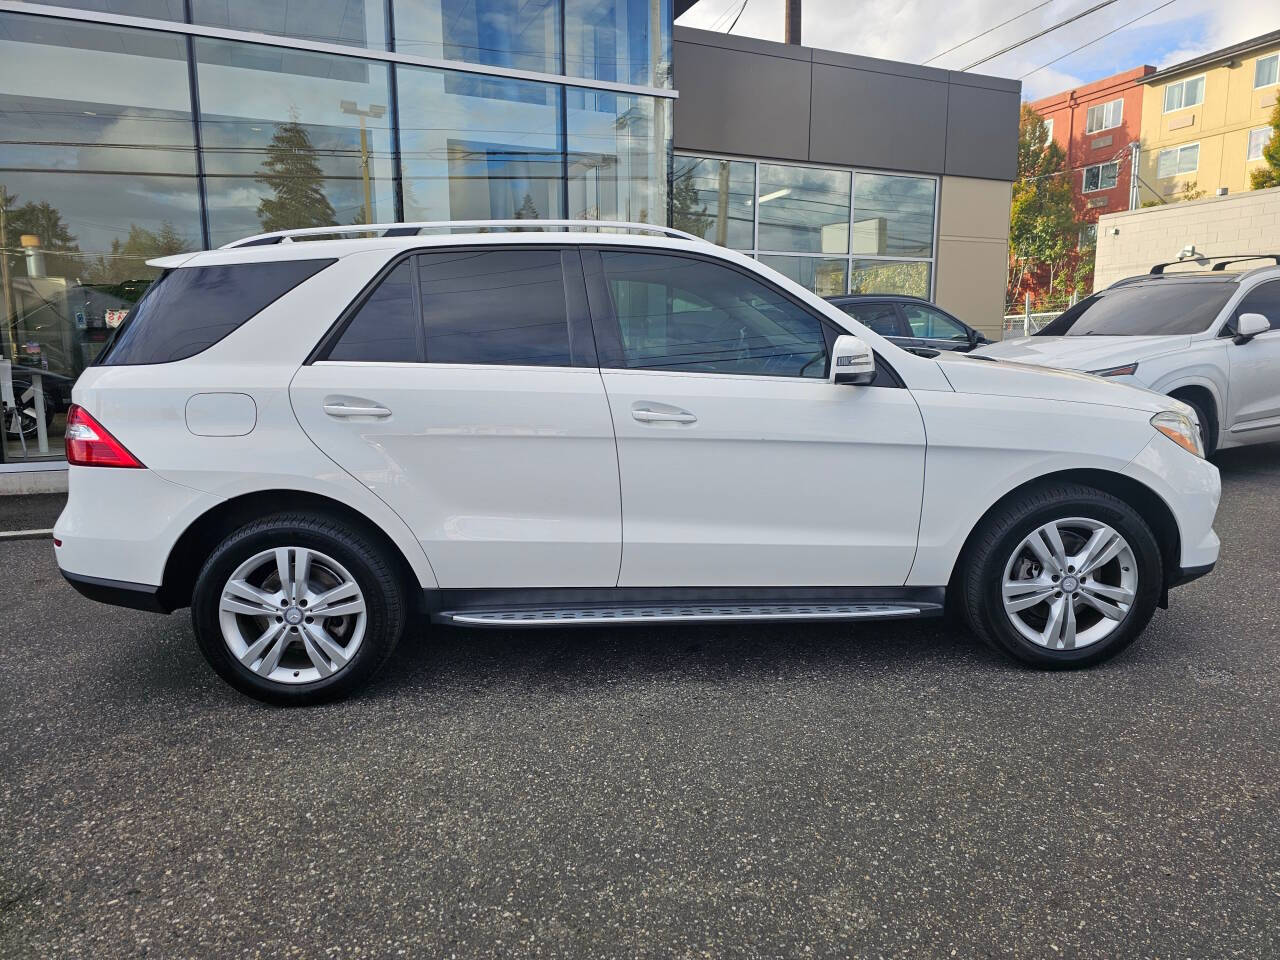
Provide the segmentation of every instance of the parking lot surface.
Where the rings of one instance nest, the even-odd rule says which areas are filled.
[[[48,541],[0,542],[4,635],[0,696],[0,956],[822,957],[826,956],[1265,957],[1280,951],[1280,446],[1223,454],[1222,560],[1213,576],[1178,590],[1139,643],[1107,666],[1052,675],[1017,668],[945,623],[497,632],[434,629],[402,647],[373,686],[343,704],[288,712],[243,699],[214,676],[197,653],[185,611],[166,618],[98,606],[76,596],[59,578]]]

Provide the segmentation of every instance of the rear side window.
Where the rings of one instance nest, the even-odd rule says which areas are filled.
[[[306,259],[171,269],[162,274],[128,315],[111,342],[97,361],[98,365],[133,365],[172,362],[196,355],[227,336],[280,297],[331,264],[334,259]]]
[[[421,362],[421,329],[413,295],[413,263],[406,259],[393,269],[362,303],[328,356],[330,360],[381,362]]]

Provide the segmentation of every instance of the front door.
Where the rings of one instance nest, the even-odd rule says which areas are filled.
[[[1247,443],[1262,442],[1280,439],[1280,280],[1273,280],[1258,285],[1247,293],[1233,315],[1233,322],[1243,313],[1258,313],[1268,317],[1272,328],[1246,343],[1229,345],[1230,382],[1228,393],[1229,416],[1225,431],[1234,440]]]
[[[408,257],[397,262],[351,312],[344,329],[321,352],[322,359],[301,368],[290,387],[294,409],[307,434],[332,459],[395,509],[419,538],[442,588],[613,586],[617,582],[621,545],[620,497],[613,427],[595,356],[577,252],[544,246],[525,248],[447,248]]]
[[[827,381],[828,331],[822,318],[751,272],[709,257],[609,248],[583,252],[603,376],[617,435],[623,506],[622,586],[883,586],[904,584],[914,556],[922,496],[925,442],[921,415],[911,394],[888,377],[883,386],[835,386]]]

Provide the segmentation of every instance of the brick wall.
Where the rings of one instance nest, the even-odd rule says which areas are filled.
[[[1175,259],[1185,246],[1194,245],[1198,253],[1213,256],[1246,253],[1280,253],[1280,187],[1106,215],[1099,217],[1094,288],[1101,289],[1124,277],[1147,272],[1153,264]]]

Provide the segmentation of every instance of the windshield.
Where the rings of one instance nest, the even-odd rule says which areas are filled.
[[[1034,335],[1039,336],[1076,336],[1099,335],[1113,336],[1186,335],[1206,331],[1238,287],[1232,282],[1171,282],[1163,280],[1137,283],[1098,292],[1076,304]]]

